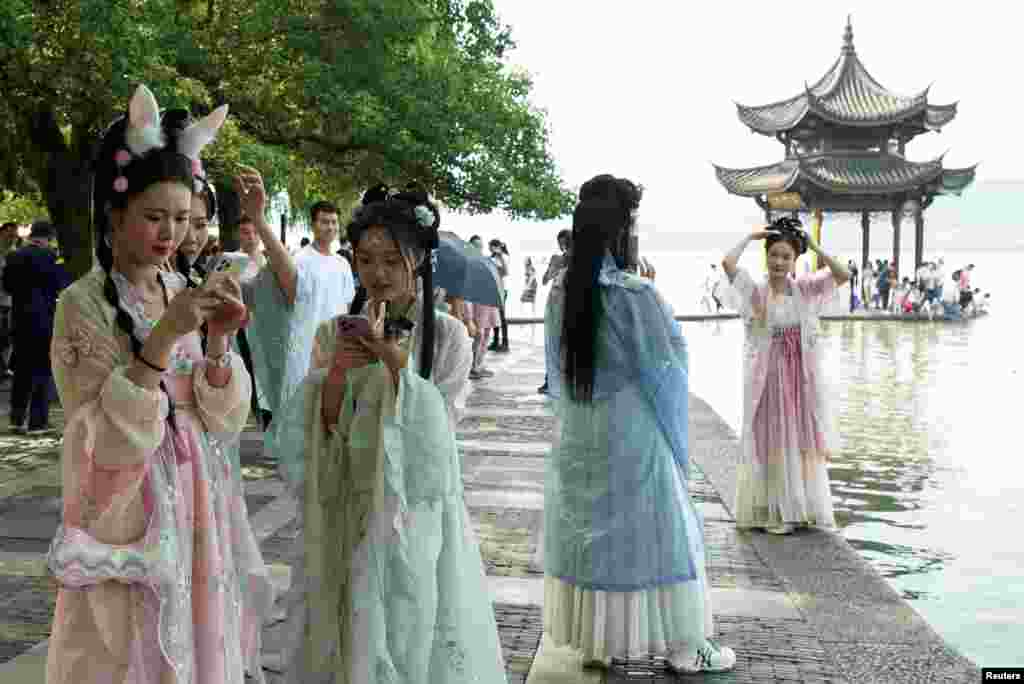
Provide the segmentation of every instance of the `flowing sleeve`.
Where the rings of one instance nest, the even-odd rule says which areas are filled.
[[[60,297],[56,311],[51,357],[55,380],[66,417],[65,450],[76,440],[68,438],[76,429],[87,427],[94,440],[91,457],[97,465],[109,469],[138,466],[163,441],[168,405],[166,396],[161,390],[141,388],[125,375],[130,359],[130,352],[124,349],[114,333],[113,314],[105,310],[100,294],[86,291],[91,280],[82,279],[80,287],[68,288]]]
[[[267,434],[265,446],[269,453],[274,453],[278,461],[278,471],[291,493],[301,500],[304,493],[305,467],[307,452],[310,448],[319,448],[330,441],[319,417],[321,393],[336,343],[335,318],[318,325],[312,348],[310,372],[274,418],[277,428]]]
[[[472,364],[472,352],[470,339],[464,325],[453,317],[442,312],[435,312],[435,338],[434,361],[431,379],[445,400],[452,428],[458,423],[465,409],[467,399],[472,390],[468,377]]]
[[[750,318],[753,313],[753,300],[756,286],[748,271],[742,267],[737,267],[734,278],[730,281],[727,275],[723,275],[719,289],[722,294],[723,303],[729,308],[736,310],[745,318]]]
[[[309,259],[297,259],[296,264],[296,297],[293,303],[288,302],[273,271],[266,266],[254,277],[242,282],[243,300],[252,312],[252,321],[247,331],[253,363],[253,370],[269,411],[276,413],[291,396],[308,372],[313,338],[317,325],[315,263]]]
[[[655,416],[672,450],[675,460],[684,473],[688,475],[688,417],[689,401],[688,378],[688,353],[681,327],[674,317],[673,309],[651,284],[647,283],[644,288],[610,288],[609,295],[609,320],[616,334],[617,342],[626,353],[626,366],[632,365],[632,374]]]
[[[252,388],[248,372],[240,355],[230,351],[231,373],[229,382],[224,387],[215,387],[210,384],[206,376],[206,364],[197,364],[193,373],[193,385],[199,414],[208,432],[229,435],[236,435],[241,432],[248,418]]]
[[[810,300],[812,305],[818,308],[836,296],[838,290],[834,276],[828,268],[821,268],[813,273],[798,277],[796,283],[804,297]]]

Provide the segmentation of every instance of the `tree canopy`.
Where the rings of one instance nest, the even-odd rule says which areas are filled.
[[[515,218],[553,219],[570,211],[574,197],[561,180],[549,150],[545,114],[530,103],[531,79],[506,65],[505,54],[514,46],[509,27],[501,23],[490,0],[17,0],[0,0],[0,192],[44,202],[61,232],[61,243],[75,272],[82,273],[91,265],[92,238],[89,229],[90,159],[101,131],[123,111],[137,83],[150,85],[162,107],[186,107],[198,116],[223,103],[229,104],[232,116],[203,159],[228,207],[224,220],[232,222],[230,176],[239,161],[262,169],[269,192],[288,190],[294,215],[303,214],[311,202],[325,197],[347,205],[369,184],[418,182],[449,208],[480,214],[502,209]]]

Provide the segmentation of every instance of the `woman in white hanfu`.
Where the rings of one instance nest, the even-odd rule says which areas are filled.
[[[455,425],[467,395],[472,353],[464,324],[433,307],[430,250],[436,248],[439,213],[423,193],[408,191],[391,197],[381,186],[368,192],[348,229],[361,288],[352,305],[353,313],[366,312],[366,330],[355,329],[350,318],[338,317],[321,324],[316,334],[310,373],[281,418],[275,448],[286,478],[300,502],[303,519],[302,549],[293,562],[293,578],[304,595],[289,601],[289,631],[298,638],[287,659],[287,678],[297,684],[501,684],[506,681],[500,644],[478,544],[463,499],[460,459],[455,440]]]
[[[799,524],[834,528],[835,522],[826,465],[836,451],[837,441],[827,401],[828,391],[821,368],[817,340],[819,314],[837,297],[837,288],[849,280],[849,273],[841,263],[825,254],[794,218],[778,219],[769,229],[750,234],[728,253],[721,263],[732,286],[725,289],[733,307],[739,311],[745,323],[743,419],[734,514],[738,528],[756,528],[787,535]],[[769,272],[765,280],[756,284],[747,271],[736,264],[749,242],[764,239]],[[793,264],[809,248],[828,266],[804,276],[792,276]]]

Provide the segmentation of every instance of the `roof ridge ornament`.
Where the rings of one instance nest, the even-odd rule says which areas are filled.
[[[853,42],[853,33],[851,15],[848,15],[845,30],[843,37],[843,43],[842,54],[855,54],[855,50]]]

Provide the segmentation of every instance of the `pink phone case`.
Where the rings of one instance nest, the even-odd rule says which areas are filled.
[[[370,328],[369,319],[363,316],[355,315],[343,315],[338,318],[337,323],[337,329],[339,336],[354,337],[361,337],[370,335]]]

